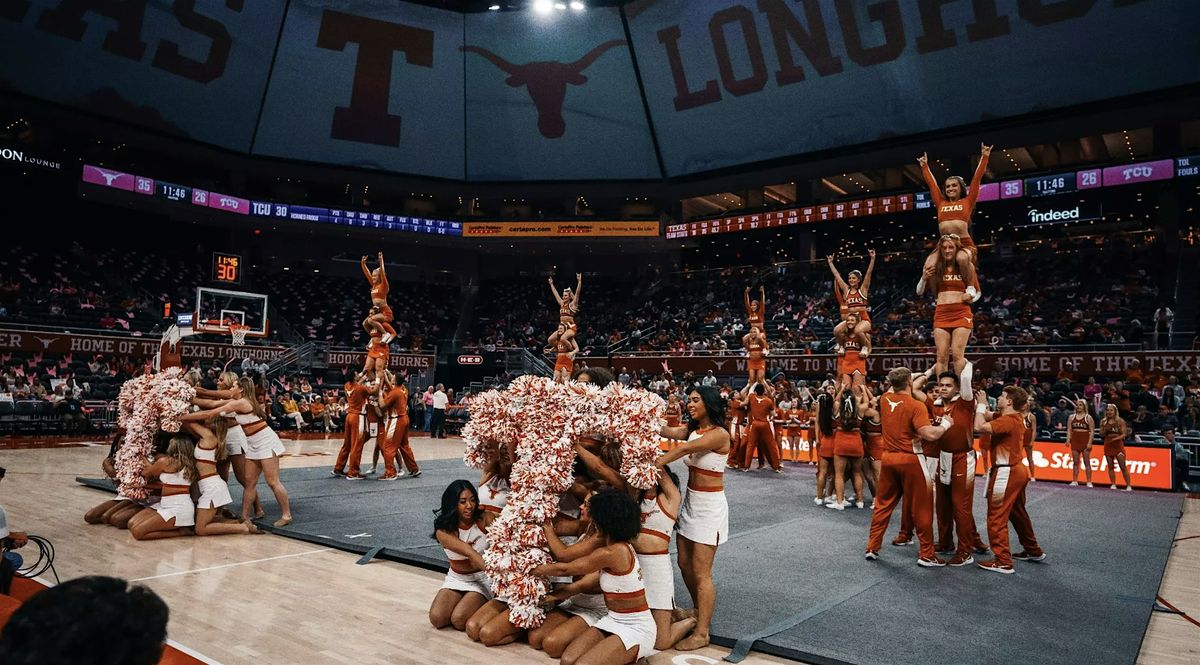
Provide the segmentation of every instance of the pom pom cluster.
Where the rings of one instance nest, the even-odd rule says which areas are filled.
[[[120,494],[131,499],[144,499],[147,495],[145,479],[142,475],[144,462],[151,456],[157,431],[178,432],[182,426],[181,418],[190,411],[195,390],[181,379],[182,370],[176,366],[158,374],[144,374],[125,382],[120,389],[118,405],[118,424],[126,430],[124,442],[117,451],[114,462]]]
[[[613,384],[602,390],[591,384],[574,383],[558,384],[545,377],[524,376],[514,380],[506,391],[491,390],[471,398],[467,404],[471,417],[462,433],[466,443],[464,463],[482,470],[495,446],[516,446],[510,479],[511,492],[500,516],[489,528],[489,546],[484,556],[495,597],[509,605],[512,624],[524,628],[540,625],[545,615],[538,604],[549,589],[548,581],[528,574],[536,566],[551,561],[541,526],[558,511],[559,496],[573,484],[574,442],[583,435],[601,435],[619,442],[623,459],[620,472],[634,488],[648,489],[657,482],[656,458],[665,405],[658,395]]]

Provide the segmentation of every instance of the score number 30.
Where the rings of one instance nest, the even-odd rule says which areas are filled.
[[[241,275],[240,273],[241,257],[237,255],[218,253],[214,253],[213,281],[234,284],[239,284]]]

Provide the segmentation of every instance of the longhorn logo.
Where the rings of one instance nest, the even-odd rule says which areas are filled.
[[[459,49],[466,53],[475,53],[485,58],[508,76],[505,82],[512,87],[526,87],[538,113],[538,129],[545,138],[559,138],[565,133],[566,125],[562,113],[562,109],[568,84],[581,85],[589,80],[581,73],[609,49],[628,44],[625,40],[612,40],[599,45],[577,60],[571,63],[552,61],[531,62],[520,65],[511,63],[489,50],[478,46],[464,46]]]
[[[39,337],[35,336],[35,339],[42,343],[44,349],[48,349],[51,344],[56,341],[56,338],[47,338]]]

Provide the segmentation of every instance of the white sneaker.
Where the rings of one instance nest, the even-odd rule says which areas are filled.
[[[855,502],[855,507],[859,509],[863,509],[864,507],[864,502],[860,501]]]
[[[1132,492],[1132,487],[1130,486],[1128,486],[1124,488],[1124,491],[1128,492]]]
[[[865,358],[869,357],[870,353],[871,352],[869,348],[864,347],[860,352],[860,357]]]
[[[1111,490],[1117,490],[1118,488],[1116,484],[1112,484],[1110,487]]]
[[[825,504],[828,505],[836,502],[834,498],[835,497],[827,497],[824,501]]]
[[[1037,482],[1037,479],[1032,477],[1030,478],[1030,482]]]
[[[834,347],[835,353],[840,356],[845,356],[845,347],[841,344],[835,344]]]
[[[825,504],[825,500],[823,498],[819,497],[814,497],[814,502],[817,506],[821,506]]]
[[[1087,482],[1086,486],[1089,488],[1093,488],[1094,486],[1095,485],[1091,482]]]
[[[1068,485],[1073,487],[1075,486],[1078,486],[1078,482],[1073,481]]]
[[[834,503],[829,503],[824,506],[827,508],[838,510],[845,510],[845,503],[832,502]]]
[[[395,337],[393,334],[385,332],[381,337],[381,341],[385,344],[390,343]]]

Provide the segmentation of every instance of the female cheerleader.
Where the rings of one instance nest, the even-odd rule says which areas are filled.
[[[507,446],[497,444],[489,451],[489,458],[477,487],[477,494],[481,512],[480,525],[485,531],[499,516],[507,502],[510,489],[509,480],[512,468],[512,450]],[[509,609],[503,601],[492,598],[477,609],[467,621],[465,631],[472,640],[479,641],[488,646],[496,646],[509,643],[525,635],[525,629],[518,628],[509,621]]]
[[[835,404],[833,384],[827,384],[817,400],[813,415],[818,449],[818,469],[816,483],[816,494],[813,502],[820,507],[833,498],[827,496],[826,487],[830,472],[835,460],[835,435],[834,414]]]
[[[598,585],[604,596],[608,613],[569,644],[560,661],[565,665],[581,662],[598,665],[624,665],[653,655],[656,651],[656,624],[648,605],[646,590],[639,561],[631,543],[639,534],[640,520],[638,505],[627,493],[616,490],[606,490],[591,496],[590,511],[598,545],[591,553],[571,561],[539,565],[533,569],[532,574],[546,577],[567,575],[583,577],[598,573]],[[547,535],[557,540],[551,530]]]
[[[370,271],[367,266],[367,256],[362,256],[360,264],[363,273],[370,285],[370,298],[373,306],[368,316],[363,322],[363,326],[373,337],[378,336],[383,345],[389,344],[396,337],[396,332],[392,324],[394,320],[393,312],[388,303],[389,285],[386,274],[383,253],[377,253],[378,268]]]
[[[874,499],[883,456],[883,445],[881,415],[879,411],[879,398],[873,395],[868,387],[864,385],[859,387],[858,394],[865,405],[862,414],[862,430],[866,455],[862,458],[861,467],[865,482],[872,493],[873,501],[872,508],[874,508]]]
[[[482,524],[482,512],[475,487],[469,480],[455,480],[443,491],[440,508],[435,511],[435,531],[433,536],[443,548],[450,563],[443,585],[436,595],[428,613],[432,625],[439,629],[449,625],[460,631],[464,630],[470,617],[492,597],[482,555],[487,545],[487,537]]]
[[[1084,468],[1087,486],[1092,487],[1091,451],[1095,429],[1095,422],[1088,410],[1087,403],[1084,399],[1076,399],[1074,412],[1068,417],[1067,428],[1069,432],[1069,444],[1072,462],[1072,479],[1071,486],[1078,486],[1078,478],[1080,466]]]
[[[962,247],[953,255],[960,274],[967,278],[967,285],[978,292],[979,284],[976,275],[978,261],[977,248],[970,235],[970,222],[979,193],[982,178],[986,170],[992,147],[981,143],[981,156],[969,188],[961,176],[951,176],[946,179],[944,193],[938,186],[929,168],[927,153],[917,159],[936,208],[940,236],[955,235],[962,239]],[[936,251],[926,259],[924,270],[928,270],[938,262],[939,258]]]
[[[733,469],[741,469],[740,463],[743,456],[746,440],[744,422],[748,413],[748,403],[743,392],[734,392],[728,399],[727,410],[729,414],[728,426],[731,433],[731,450],[728,456],[727,467]]]
[[[224,444],[226,449],[225,459],[218,459],[218,474],[228,483],[231,468],[236,479],[243,488],[243,493],[249,482],[245,455],[246,435],[233,413],[225,413],[226,424]],[[214,391],[196,387],[197,398],[192,403],[204,409],[216,407],[215,400],[241,399],[242,395],[238,374],[230,371],[223,371],[218,377],[218,389]],[[265,513],[257,496],[253,506],[255,520],[262,518]]]
[[[598,583],[598,574],[577,577],[567,576],[552,578],[551,583],[556,584],[566,581],[543,599],[544,604],[559,603],[556,607],[548,610],[541,626],[528,630],[528,641],[533,648],[543,650],[551,658],[559,658],[574,641],[607,614],[607,607]],[[590,500],[586,499],[580,505],[579,518],[545,523],[544,528],[550,552],[556,561],[563,562],[573,561],[591,553],[605,544],[593,527],[588,513]]]
[[[853,479],[855,507],[863,508],[863,480],[861,463],[863,455],[862,424],[863,416],[866,406],[854,391],[846,389],[843,383],[834,399],[838,411],[834,423],[837,429],[833,436],[833,476],[834,502],[825,506],[837,510],[846,510],[846,478],[848,471]]]
[[[761,285],[759,291],[760,296],[758,300],[750,300],[750,287],[746,286],[744,293],[744,306],[747,319],[747,328],[752,328],[757,327],[761,330],[765,330],[764,326],[765,322],[765,288]]]
[[[672,393],[668,396],[664,416],[667,427],[680,427],[682,424],[682,407],[679,396],[677,393]]]
[[[675,647],[680,650],[694,650],[707,645],[716,596],[715,586],[712,579],[712,566],[718,546],[729,538],[728,505],[724,490],[723,475],[730,451],[730,436],[725,427],[725,404],[714,387],[701,386],[693,389],[688,398],[687,409],[690,421],[686,427],[663,428],[661,434],[664,438],[688,441],[657,458],[656,463],[660,468],[677,459],[685,458],[685,463],[689,468],[688,489],[680,511],[677,526],[678,565],[694,604],[697,624],[692,634]],[[682,618],[692,612],[684,612]]]
[[[748,385],[765,382],[766,356],[770,354],[766,338],[759,326],[750,326],[750,332],[743,336],[743,345],[747,352]]]
[[[218,509],[233,502],[227,485],[217,472],[218,465],[224,458],[226,453],[224,444],[226,421],[225,417],[215,416],[208,421],[207,426],[194,422],[185,423],[186,428],[197,440],[194,452],[199,497],[196,504],[195,523],[196,536],[205,536],[239,534],[258,534],[262,533],[251,521],[231,523],[217,520]]]
[[[838,374],[839,383],[860,386],[865,384],[867,370],[866,361],[868,350],[862,341],[866,337],[858,335],[847,338],[839,343]],[[846,312],[843,324],[852,330],[860,324],[859,314],[855,312]]]
[[[250,521],[250,512],[257,495],[257,483],[260,474],[264,475],[282,511],[281,518],[273,523],[277,528],[291,524],[292,518],[287,491],[279,477],[279,455],[286,451],[278,436],[266,421],[267,416],[256,395],[254,381],[248,377],[242,377],[239,383],[242,393],[242,398],[227,401],[214,408],[185,415],[182,420],[199,422],[231,410],[246,435],[247,482],[243,496],[242,521]]]
[[[659,478],[657,486],[643,492],[640,508],[642,523],[639,533],[633,544],[643,574],[645,578],[647,601],[656,625],[655,649],[661,651],[671,648],[683,638],[696,624],[696,619],[691,617],[678,621],[673,620],[674,605],[674,569],[668,553],[671,534],[674,530],[681,501],[678,476],[668,467],[664,466],[659,469]]]
[[[783,392],[778,400],[773,418],[775,433],[775,441],[779,454],[781,463],[789,456],[784,453],[785,449],[791,450],[790,439],[792,435],[791,425],[789,416],[793,403],[790,393]],[[791,457],[795,459],[794,451]]]
[[[1120,416],[1116,405],[1109,403],[1106,408],[1105,415],[1099,426],[1104,445],[1104,452],[1111,485],[1110,489],[1117,490],[1114,466],[1119,464],[1121,472],[1125,482],[1125,491],[1132,491],[1130,475],[1126,463],[1124,440],[1127,434],[1127,426],[1125,422]]]
[[[560,323],[563,327],[563,333],[556,331],[550,335],[549,340],[551,347],[556,347],[559,341],[569,342],[573,340],[578,330],[575,318],[579,310],[579,301],[582,283],[582,273],[576,273],[577,283],[573,292],[570,287],[564,288],[560,295],[554,284],[553,276],[547,279],[553,295],[560,308],[559,313]]]
[[[573,337],[569,339],[565,337],[568,328],[561,322],[552,338],[558,338],[554,343],[554,349],[556,356],[553,378],[556,383],[566,383],[574,369],[574,359],[579,351],[578,343]]]
[[[89,524],[107,524],[120,528],[126,528],[130,519],[142,509],[141,505],[119,493],[116,498],[102,502],[85,513],[85,522]],[[116,451],[124,441],[125,431],[119,429],[113,438],[108,456],[102,461],[102,470],[108,478],[115,480],[116,474],[114,462]]]
[[[1023,449],[1029,474],[1029,483],[1036,482],[1035,473],[1036,466],[1033,453],[1034,451],[1033,442],[1035,438],[1036,430],[1036,419],[1032,412],[1032,400],[1028,400],[1021,411],[1022,417],[1024,420],[1026,428],[1023,440]]]
[[[851,338],[858,342],[861,356],[865,358],[869,356],[871,349],[870,333],[872,328],[868,301],[868,294],[876,256],[875,249],[868,250],[870,259],[865,278],[859,270],[852,270],[847,277],[848,282],[843,280],[835,266],[832,255],[827,257],[828,264],[834,278],[834,293],[844,320],[834,328],[834,334],[837,341],[837,352],[843,354],[847,343]],[[853,324],[845,317],[851,313],[858,315],[856,320]]]
[[[172,436],[165,455],[152,462],[146,461],[143,472],[145,478],[158,477],[162,485],[162,496],[159,502],[148,508],[144,508],[129,520],[128,528],[136,540],[153,540],[191,535],[191,531],[184,528],[195,525],[195,507],[190,494],[191,484],[198,476],[193,450],[194,446],[190,438],[185,435]]]
[[[923,295],[927,287],[936,294],[936,303],[933,334],[936,348],[935,376],[947,370],[949,363],[953,361],[953,371],[960,375],[965,365],[965,352],[973,327],[973,316],[970,306],[979,296],[974,287],[967,286],[972,276],[963,273],[960,264],[954,258],[961,248],[959,237],[952,235],[942,237],[939,243],[938,260],[934,266],[927,266],[916,289],[917,295]]]

